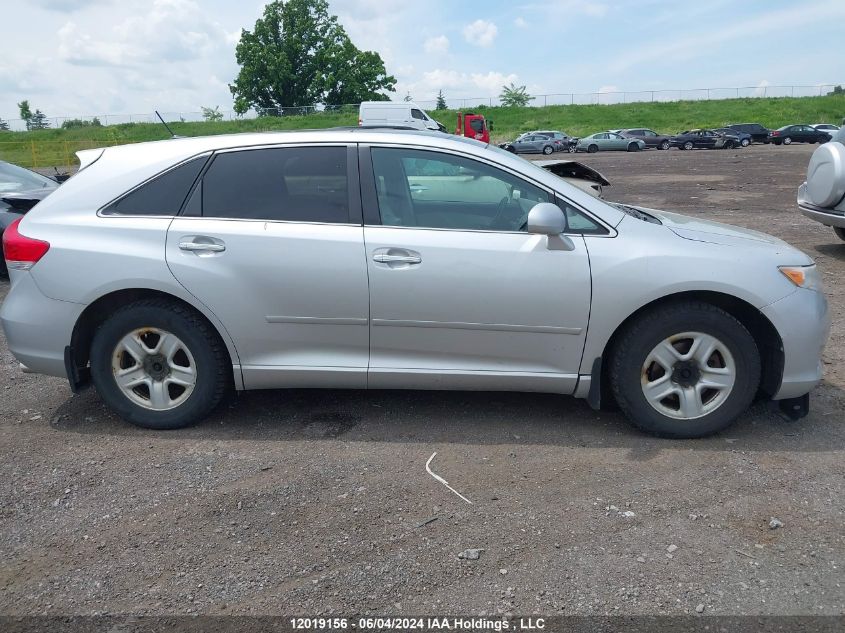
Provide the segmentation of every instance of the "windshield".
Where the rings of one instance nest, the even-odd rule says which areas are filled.
[[[0,193],[32,190],[46,188],[54,188],[58,185],[55,181],[30,170],[22,168],[12,164],[0,162]]]

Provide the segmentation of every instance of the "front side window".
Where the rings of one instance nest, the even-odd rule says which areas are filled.
[[[137,215],[174,216],[178,214],[195,181],[209,157],[205,155],[193,159],[165,172],[142,185],[103,209],[103,213],[113,215]]]
[[[425,120],[426,118],[422,111],[421,111],[417,109],[411,109],[411,112],[412,118],[420,120]]]
[[[513,175],[483,163],[459,156],[413,149],[373,148],[371,152],[382,225],[466,230],[524,231],[528,213],[536,203],[553,201],[549,193]]]
[[[277,221],[349,223],[349,206],[347,172],[347,155],[345,147],[293,147],[245,150],[218,154],[204,175],[200,192],[202,200],[202,216],[207,217]]]
[[[483,133],[484,129],[483,121],[479,119],[472,119],[470,122],[470,126],[472,130],[478,133]]]

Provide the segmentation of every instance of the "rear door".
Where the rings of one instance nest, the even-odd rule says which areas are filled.
[[[297,386],[365,387],[368,352],[368,289],[360,211],[356,149],[340,145],[315,145],[246,149],[221,152],[214,156],[188,201],[182,216],[175,219],[169,228],[166,249],[167,264],[179,282],[219,318],[233,338],[241,360],[245,387],[250,388]]]
[[[555,201],[552,192],[486,162],[458,154],[432,150],[374,146],[361,152],[362,196],[364,201],[366,254],[370,284],[371,352],[368,386],[372,387],[521,389],[570,393],[575,387],[588,320],[591,292],[589,263],[583,236],[573,235],[574,251],[549,250],[547,236],[526,234],[524,226],[528,211],[539,201]]]

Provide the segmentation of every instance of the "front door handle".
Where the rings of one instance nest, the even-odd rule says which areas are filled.
[[[421,263],[421,257],[413,255],[378,254],[373,255],[373,261],[380,263],[398,263],[417,264]]]
[[[418,252],[402,248],[390,247],[376,249],[373,253],[372,258],[374,262],[388,266],[390,268],[407,268],[408,266],[421,264],[422,260]]]

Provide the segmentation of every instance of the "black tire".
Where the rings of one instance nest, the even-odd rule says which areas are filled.
[[[750,144],[750,140],[746,138],[745,138],[741,140],[740,143],[742,147],[746,147]]]
[[[836,235],[842,240],[845,241],[845,228],[837,227],[833,227]]]
[[[627,148],[628,153],[629,152],[635,152],[640,150],[639,144],[635,143],[630,143]]]
[[[669,149],[671,145],[669,141],[665,140],[658,145],[658,149],[663,150],[667,150]]]
[[[782,142],[783,142],[784,145],[789,145],[793,142],[791,138],[792,137],[787,136],[785,137],[784,137]]]
[[[694,149],[694,145],[692,141],[685,141],[680,147],[685,150],[690,150]]]
[[[550,145],[547,145],[543,147],[542,152],[543,154],[548,155],[552,154],[554,151],[554,147]]]
[[[573,144],[568,147],[568,152],[571,153],[576,153],[577,151],[577,145]]]
[[[587,149],[588,153],[595,153],[599,151],[599,147],[597,145],[593,144],[589,145]]]
[[[113,313],[96,331],[90,350],[91,374],[96,389],[105,403],[127,421],[141,427],[160,430],[183,428],[202,420],[217,406],[231,385],[231,367],[223,341],[206,321],[190,309],[178,303],[164,299],[147,299],[125,305]],[[187,346],[195,361],[196,383],[187,399],[173,409],[160,411],[145,408],[131,401],[116,384],[112,368],[112,358],[119,341],[127,334],[138,328],[158,328],[174,334]]]
[[[645,431],[662,437],[681,438],[695,438],[710,435],[728,427],[752,402],[760,381],[761,366],[759,353],[753,337],[737,319],[719,308],[705,302],[689,301],[659,307],[643,314],[623,331],[610,354],[609,376],[613,393],[620,408],[635,426]],[[662,413],[650,404],[643,393],[642,380],[645,362],[653,349],[668,337],[685,332],[699,332],[715,337],[726,347],[733,359],[736,369],[735,381],[730,392],[718,407],[700,417],[689,419],[674,418]]]

